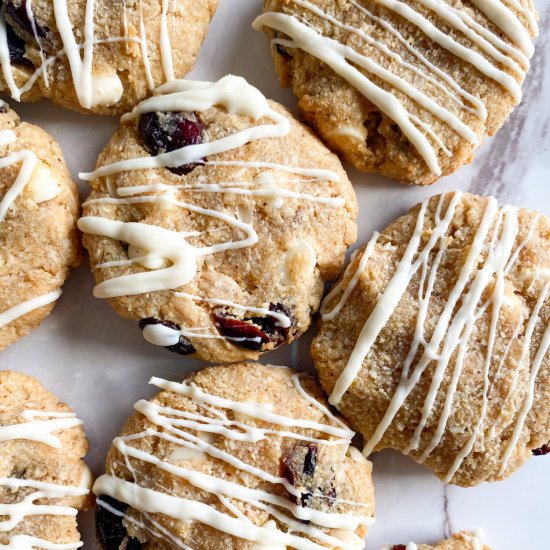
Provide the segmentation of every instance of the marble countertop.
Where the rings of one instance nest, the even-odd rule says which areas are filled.
[[[96,475],[101,473],[107,449],[131,411],[134,402],[155,392],[146,382],[152,374],[175,380],[201,366],[193,360],[183,359],[147,344],[133,324],[119,318],[106,303],[92,297],[93,278],[86,262],[70,276],[58,307],[40,328],[0,354],[0,368],[23,371],[40,378],[47,387],[69,403],[83,420],[92,446],[87,460]],[[367,537],[367,550],[378,550],[383,543],[433,542],[456,531],[482,529],[495,550],[541,550],[550,548],[550,457],[534,458],[508,480],[467,489],[443,485],[429,470],[394,452],[381,452],[374,457],[374,477],[377,502],[377,521]],[[525,85],[523,101],[494,139],[486,140],[473,164],[427,188],[406,187],[381,177],[360,174],[346,165],[360,201],[359,243],[425,197],[453,188],[496,197],[502,202],[531,207],[550,215],[550,39],[550,0],[538,0],[537,5],[541,18],[537,50]],[[269,96],[295,110],[295,98],[278,85],[265,37],[251,29],[251,22],[261,9],[260,0],[221,0],[218,12],[192,78],[212,81],[228,73],[242,75]],[[118,121],[104,117],[87,117],[56,108],[50,104],[18,105],[11,103],[25,120],[41,125],[60,141],[73,173],[93,168],[97,155],[114,130]],[[265,357],[264,362],[285,364],[301,369],[312,369],[308,352],[310,335],[306,335],[298,341]],[[92,512],[81,517],[86,550],[95,548]],[[86,195],[86,185],[81,181],[82,196]]]

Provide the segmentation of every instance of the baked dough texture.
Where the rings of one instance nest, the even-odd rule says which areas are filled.
[[[284,367],[255,364],[210,367],[192,375],[180,385],[153,378],[151,383],[165,390],[148,401],[140,401],[111,449],[107,459],[106,474],[98,479],[94,487],[98,504],[96,516],[99,540],[103,548],[133,548],[145,550],[179,548],[186,544],[195,548],[236,550],[269,547],[310,548],[313,540],[321,548],[360,549],[374,512],[374,499],[371,475],[372,466],[351,443],[352,432],[328,411],[321,389],[311,377]],[[124,520],[112,514],[113,509],[125,513]]]
[[[53,138],[39,127],[21,121],[15,112],[4,103],[0,108],[0,299],[2,306],[0,313],[0,350],[4,348],[36,328],[52,310],[70,268],[77,266],[81,260],[80,240],[76,226],[80,208],[77,188],[72,179],[60,148]]]
[[[486,135],[493,136],[504,123],[521,98],[521,85],[529,68],[529,59],[533,53],[532,39],[537,33],[537,17],[533,2],[525,0],[507,4],[463,1],[437,2],[430,0],[264,0],[264,14],[255,21],[255,28],[265,31],[271,40],[271,50],[282,86],[292,88],[299,101],[300,114],[319,134],[327,145],[361,171],[380,173],[408,184],[427,185],[471,162],[475,151]]]
[[[175,2],[160,0],[89,0],[85,2],[77,0],[67,0],[66,5],[58,2],[56,8],[50,0],[7,0],[4,18],[7,32],[3,48],[9,53],[2,62],[4,76],[0,75],[1,86],[15,99],[29,102],[47,97],[60,106],[79,111],[101,114],[122,114],[153,93],[154,89],[170,79],[182,77],[192,70],[219,0],[179,0]]]
[[[92,480],[91,475],[83,459],[88,449],[88,443],[80,421],[75,418],[70,408],[49,392],[35,379],[27,375],[9,371],[0,371],[0,507],[2,518],[0,525],[0,544],[15,548],[79,548],[80,536],[77,527],[76,511],[89,508],[91,504],[90,489]],[[31,500],[33,506],[42,506],[41,513],[28,505]]]
[[[547,274],[550,263],[550,222],[546,217],[531,210],[506,206],[499,208],[495,199],[453,192],[431,197],[375,235],[368,245],[359,250],[321,308],[323,321],[310,349],[323,387],[330,395],[330,400],[365,438],[365,453],[395,447],[430,468],[444,481],[463,486],[503,479],[519,468],[530,456],[545,454],[550,436],[549,384],[550,370],[550,282]]]

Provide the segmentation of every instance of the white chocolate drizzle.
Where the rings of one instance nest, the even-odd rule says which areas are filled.
[[[476,131],[463,121],[465,111],[482,120],[486,120],[487,110],[482,101],[456,82],[451,75],[439,68],[425,56],[389,22],[371,13],[365,6],[353,0],[349,4],[370,24],[385,32],[390,40],[397,40],[404,49],[415,58],[415,63],[406,60],[383,41],[371,37],[373,33],[344,23],[309,0],[292,0],[293,4],[318,17],[333,28],[356,36],[367,46],[374,49],[385,58],[380,64],[351,46],[325,35],[309,21],[294,14],[267,12],[259,16],[253,24],[255,29],[269,28],[282,35],[272,39],[272,44],[291,49],[300,49],[322,61],[354,87],[382,112],[395,122],[423,159],[432,173],[440,175],[439,153],[450,156],[452,152],[434,128],[407,109],[406,102],[377,83],[377,78],[415,103],[425,112],[444,123],[463,139],[475,146],[480,142]],[[519,17],[499,0],[474,0],[474,4],[487,19],[508,37],[507,41],[477,22],[466,13],[441,0],[419,0],[420,4],[453,29],[461,39],[455,38],[439,28],[419,11],[401,0],[378,0],[379,5],[405,19],[437,45],[472,66],[507,90],[518,104],[521,98],[520,84],[529,68],[529,59],[535,51],[529,34],[537,34],[536,20],[516,2],[512,4],[529,23],[528,30]],[[436,100],[390,68],[397,63],[405,71],[413,74],[412,81],[419,78],[444,93],[443,100]],[[450,109],[449,99],[454,108]]]
[[[210,442],[212,435],[220,436],[230,440],[256,442],[274,437],[291,438],[320,445],[342,445],[344,454],[349,449],[353,433],[325,407],[305,392],[300,383],[301,373],[292,376],[293,385],[306,400],[323,414],[329,423],[289,417],[272,412],[272,405],[265,403],[238,402],[207,393],[193,382],[175,383],[152,377],[150,383],[164,390],[192,399],[198,408],[195,413],[163,406],[143,400],[136,403],[135,407],[153,426],[140,433],[115,438],[114,445],[125,461],[119,463],[134,476],[133,482],[117,477],[114,469],[98,479],[93,490],[97,496],[108,495],[140,511],[147,524],[128,515],[124,516],[126,520],[146,530],[156,537],[182,548],[189,548],[184,541],[174,536],[154,521],[152,514],[163,514],[177,521],[201,523],[238,538],[270,546],[277,545],[299,549],[316,549],[328,546],[351,550],[356,548],[327,533],[327,529],[334,528],[353,532],[361,525],[370,525],[375,520],[370,516],[323,512],[295,504],[289,499],[267,491],[248,487],[228,478],[224,479],[161,459],[146,451],[133,446],[132,442],[147,438],[154,438],[176,444],[197,456],[204,455],[220,460],[237,469],[245,476],[251,476],[274,485],[283,485],[291,495],[299,496],[300,492],[283,477],[278,476],[246,463]],[[155,488],[142,486],[131,460],[140,460],[168,473],[205,492],[216,496],[223,506],[221,510],[209,504],[180,497],[164,487]],[[270,517],[287,528],[284,532],[271,520],[260,526],[253,523],[234,504],[239,501],[267,513]],[[262,428],[248,424],[246,418],[273,424],[276,428]],[[318,437],[304,435],[292,429],[317,431]],[[233,411],[239,419],[230,420],[225,411]],[[361,503],[347,503],[359,507],[368,506]],[[313,493],[312,498],[323,498]],[[100,497],[99,504],[104,505]]]
[[[19,304],[0,313],[0,329],[8,325],[8,324],[29,313],[54,302],[59,299],[62,293],[62,290],[56,290],[49,293],[35,297]]]
[[[35,516],[77,516],[78,510],[70,506],[42,503],[37,505],[35,501],[54,500],[88,495],[91,479],[87,468],[83,475],[80,486],[70,486],[44,482],[31,479],[22,479],[10,477],[0,477],[0,487],[5,487],[17,494],[19,490],[25,491],[29,489],[35,489],[15,503],[4,504],[0,502],[0,517],[6,518],[0,521],[0,533],[9,533],[28,517]],[[62,449],[61,440],[53,433],[63,430],[67,430],[81,425],[82,421],[76,418],[74,413],[67,412],[26,410],[18,414],[25,422],[0,427],[0,442],[24,440],[38,442],[55,449]],[[32,550],[36,548],[47,550],[73,550],[81,547],[83,542],[60,544],[24,534],[9,535],[8,544],[0,547],[12,550]]]
[[[18,86],[15,79],[9,51],[4,6],[0,11],[0,61],[2,72],[12,98],[21,102],[21,97],[34,86],[38,78],[42,78],[46,87],[50,86],[48,68],[59,59],[63,57],[67,58],[76,96],[81,107],[88,110],[98,106],[108,106],[116,104],[124,93],[122,81],[116,73],[104,74],[96,73],[94,66],[94,47],[101,44],[130,43],[138,43],[149,88],[152,92],[157,87],[152,74],[148,48],[148,40],[143,17],[141,0],[136,5],[139,16],[139,36],[129,36],[127,2],[122,2],[122,20],[124,35],[99,39],[95,37],[96,0],[86,0],[83,29],[75,29],[70,17],[67,0],[52,0],[55,23],[64,48],[50,55],[45,52],[42,44],[43,38],[39,37],[31,1],[26,2],[27,15],[32,27],[35,41],[40,50],[41,63],[22,85]],[[167,82],[175,78],[172,54],[171,35],[168,22],[170,12],[177,10],[177,2],[162,0],[161,22],[158,39],[160,47],[162,69]],[[80,44],[76,41],[80,30],[84,38]],[[169,8],[173,3],[173,11]]]
[[[381,332],[393,314],[415,275],[420,271],[416,325],[409,351],[403,365],[400,380],[381,421],[365,446],[364,452],[367,456],[374,451],[398,413],[429,367],[431,379],[428,392],[420,406],[420,418],[405,454],[419,450],[427,423],[433,417],[436,400],[445,387],[434,434],[426,443],[417,460],[424,463],[441,442],[451,415],[459,381],[464,369],[470,338],[479,319],[490,312],[487,344],[482,371],[483,391],[477,422],[471,427],[471,435],[456,457],[445,478],[446,483],[451,481],[463,462],[488,433],[490,438],[494,436],[495,426],[485,427],[490,398],[512,345],[524,326],[521,353],[516,369],[507,375],[510,379],[509,399],[515,387],[522,365],[529,364],[526,396],[515,421],[512,434],[501,458],[501,475],[506,470],[511,456],[520,438],[527,417],[533,405],[537,376],[550,347],[550,325],[543,326],[541,342],[530,360],[533,337],[543,322],[541,312],[550,292],[550,281],[543,282],[541,292],[531,312],[513,332],[491,382],[491,366],[495,363],[494,344],[500,332],[499,321],[503,308],[508,307],[508,293],[505,287],[506,277],[515,265],[521,252],[533,237],[540,219],[539,215],[534,215],[525,237],[518,243],[519,227],[517,210],[511,206],[498,207],[495,199],[489,198],[459,274],[437,319],[430,340],[425,335],[425,328],[437,274],[449,241],[448,228],[463,197],[459,191],[450,196],[443,194],[439,199],[435,214],[435,225],[422,248],[421,240],[425,233],[425,220],[429,199],[422,203],[411,238],[394,272],[367,319],[344,369],[338,378],[329,399],[332,405],[339,406],[361,370]],[[379,246],[380,234],[375,234],[359,261],[350,263],[342,280],[325,299],[321,311],[325,322],[333,321],[342,310],[367,268],[375,247]],[[441,211],[447,198],[448,204],[445,214]],[[444,387],[443,382],[446,375],[450,379]],[[455,364],[450,371],[451,357]]]
[[[202,163],[206,165],[235,167],[237,176],[246,170],[260,171],[253,182],[230,181],[213,183],[199,182],[191,184],[169,185],[161,182],[112,189],[111,196],[88,200],[84,205],[115,205],[156,204],[164,208],[176,207],[221,221],[227,229],[244,235],[243,239],[224,241],[203,247],[194,246],[188,240],[198,234],[192,231],[184,233],[143,223],[117,221],[95,216],[84,216],[77,225],[85,233],[116,239],[130,244],[128,260],[100,263],[95,269],[129,266],[136,263],[146,267],[148,271],[123,275],[102,282],[95,287],[94,295],[102,299],[165,290],[174,291],[175,296],[272,316],[281,322],[280,326],[287,328],[291,325],[288,317],[265,308],[176,292],[196,277],[199,258],[231,250],[254,246],[259,240],[252,220],[242,220],[230,214],[196,206],[175,198],[174,192],[180,190],[190,193],[213,193],[223,195],[240,195],[263,198],[275,208],[281,207],[279,201],[294,200],[313,202],[332,208],[344,206],[346,200],[341,197],[326,197],[297,192],[284,188],[285,183],[313,183],[339,180],[338,174],[329,170],[257,161],[217,161],[215,155],[234,150],[248,143],[269,138],[282,138],[290,133],[290,121],[286,116],[274,110],[260,91],[247,83],[244,79],[229,75],[214,83],[175,80],[159,88],[156,95],[137,106],[122,120],[132,120],[144,113],[159,111],[203,112],[216,106],[224,108],[228,113],[246,116],[259,124],[209,142],[188,146],[162,154],[126,160],[100,167],[93,172],[80,175],[87,180],[114,175],[120,172],[179,166],[191,163]],[[194,338],[222,338],[242,342],[243,338],[220,337],[207,327],[186,328],[180,331],[159,324],[147,326],[143,333],[147,340],[158,345],[175,345],[181,335]]]
[[[53,435],[53,432],[69,429],[83,424],[81,420],[77,419],[73,413],[49,412],[35,411],[29,410],[23,412],[20,416],[28,422],[5,426],[0,426],[0,441],[27,440],[39,442],[56,449],[61,449],[61,442],[57,436]],[[46,418],[46,420],[35,420],[38,418]]]

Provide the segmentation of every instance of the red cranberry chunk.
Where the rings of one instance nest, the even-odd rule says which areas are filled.
[[[312,476],[314,473],[316,465],[317,445],[313,444],[309,444],[308,451],[305,458],[303,472],[307,475]]]
[[[532,451],[533,456],[543,456],[549,454],[550,454],[550,444],[546,444],[541,447]]]
[[[234,344],[238,346],[256,351],[260,349],[263,344],[267,344],[271,341],[269,337],[249,319],[240,320],[220,314],[215,314],[214,317],[215,324],[220,334],[227,338]]]
[[[13,30],[11,26],[7,24],[6,27],[7,33],[8,51],[9,49],[10,62],[17,65],[32,66],[32,62],[25,57],[25,43]]]
[[[195,113],[173,112],[157,112],[142,113],[139,120],[138,132],[144,144],[145,149],[153,156],[160,154],[177,150],[192,145],[196,145],[206,142],[206,134],[204,125]],[[198,164],[192,163],[182,166],[169,168],[170,171],[179,175],[189,174]]]
[[[406,545],[400,544],[396,545],[395,544],[392,548],[392,550],[406,550]]]
[[[276,318],[270,315],[265,317],[250,317],[242,319],[237,319],[224,312],[219,312],[214,315],[214,320],[219,332],[230,340],[233,344],[247,349],[258,350],[265,344],[274,343],[276,348],[288,339],[289,328],[278,326],[278,322]],[[270,304],[269,309],[274,312],[283,314],[290,318],[290,313],[287,307],[281,304]]]
[[[281,475],[295,488],[299,490],[299,495],[289,493],[289,498],[293,503],[302,507],[308,507],[316,509],[330,509],[336,501],[336,492],[333,468],[326,468],[322,471],[317,471],[318,459],[318,449],[316,444],[309,445],[297,445],[292,448],[281,463]]]

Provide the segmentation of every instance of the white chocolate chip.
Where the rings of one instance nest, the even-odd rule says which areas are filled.
[[[278,196],[277,190],[279,189],[276,179],[273,172],[267,171],[259,174],[254,180],[261,185],[265,189],[272,192],[262,196],[262,197],[272,208],[278,209],[282,207],[284,203],[284,200]]]
[[[367,463],[368,463],[368,459],[355,447],[351,445],[348,449],[348,453],[350,457],[354,462],[362,464]]]
[[[149,251],[139,248],[133,245],[129,245],[128,250],[128,255],[129,259],[141,258],[143,259],[137,263],[148,269],[155,270],[166,268],[168,266],[168,262],[166,259],[162,258],[149,257]]]
[[[59,195],[61,188],[56,174],[40,161],[38,161],[30,180],[26,186],[25,193],[37,204],[39,204],[51,200]]]
[[[169,462],[187,461],[204,462],[207,458],[206,454],[200,451],[183,447],[179,447],[173,451],[169,458]]]
[[[121,81],[117,74],[110,75],[95,75],[92,79],[92,107],[113,105],[119,101],[122,96],[124,89]]]
[[[317,260],[315,252],[312,246],[306,241],[302,239],[295,239],[291,244],[284,257],[284,264],[282,267],[282,284],[289,285],[293,285],[303,281],[310,280],[316,267]]]

